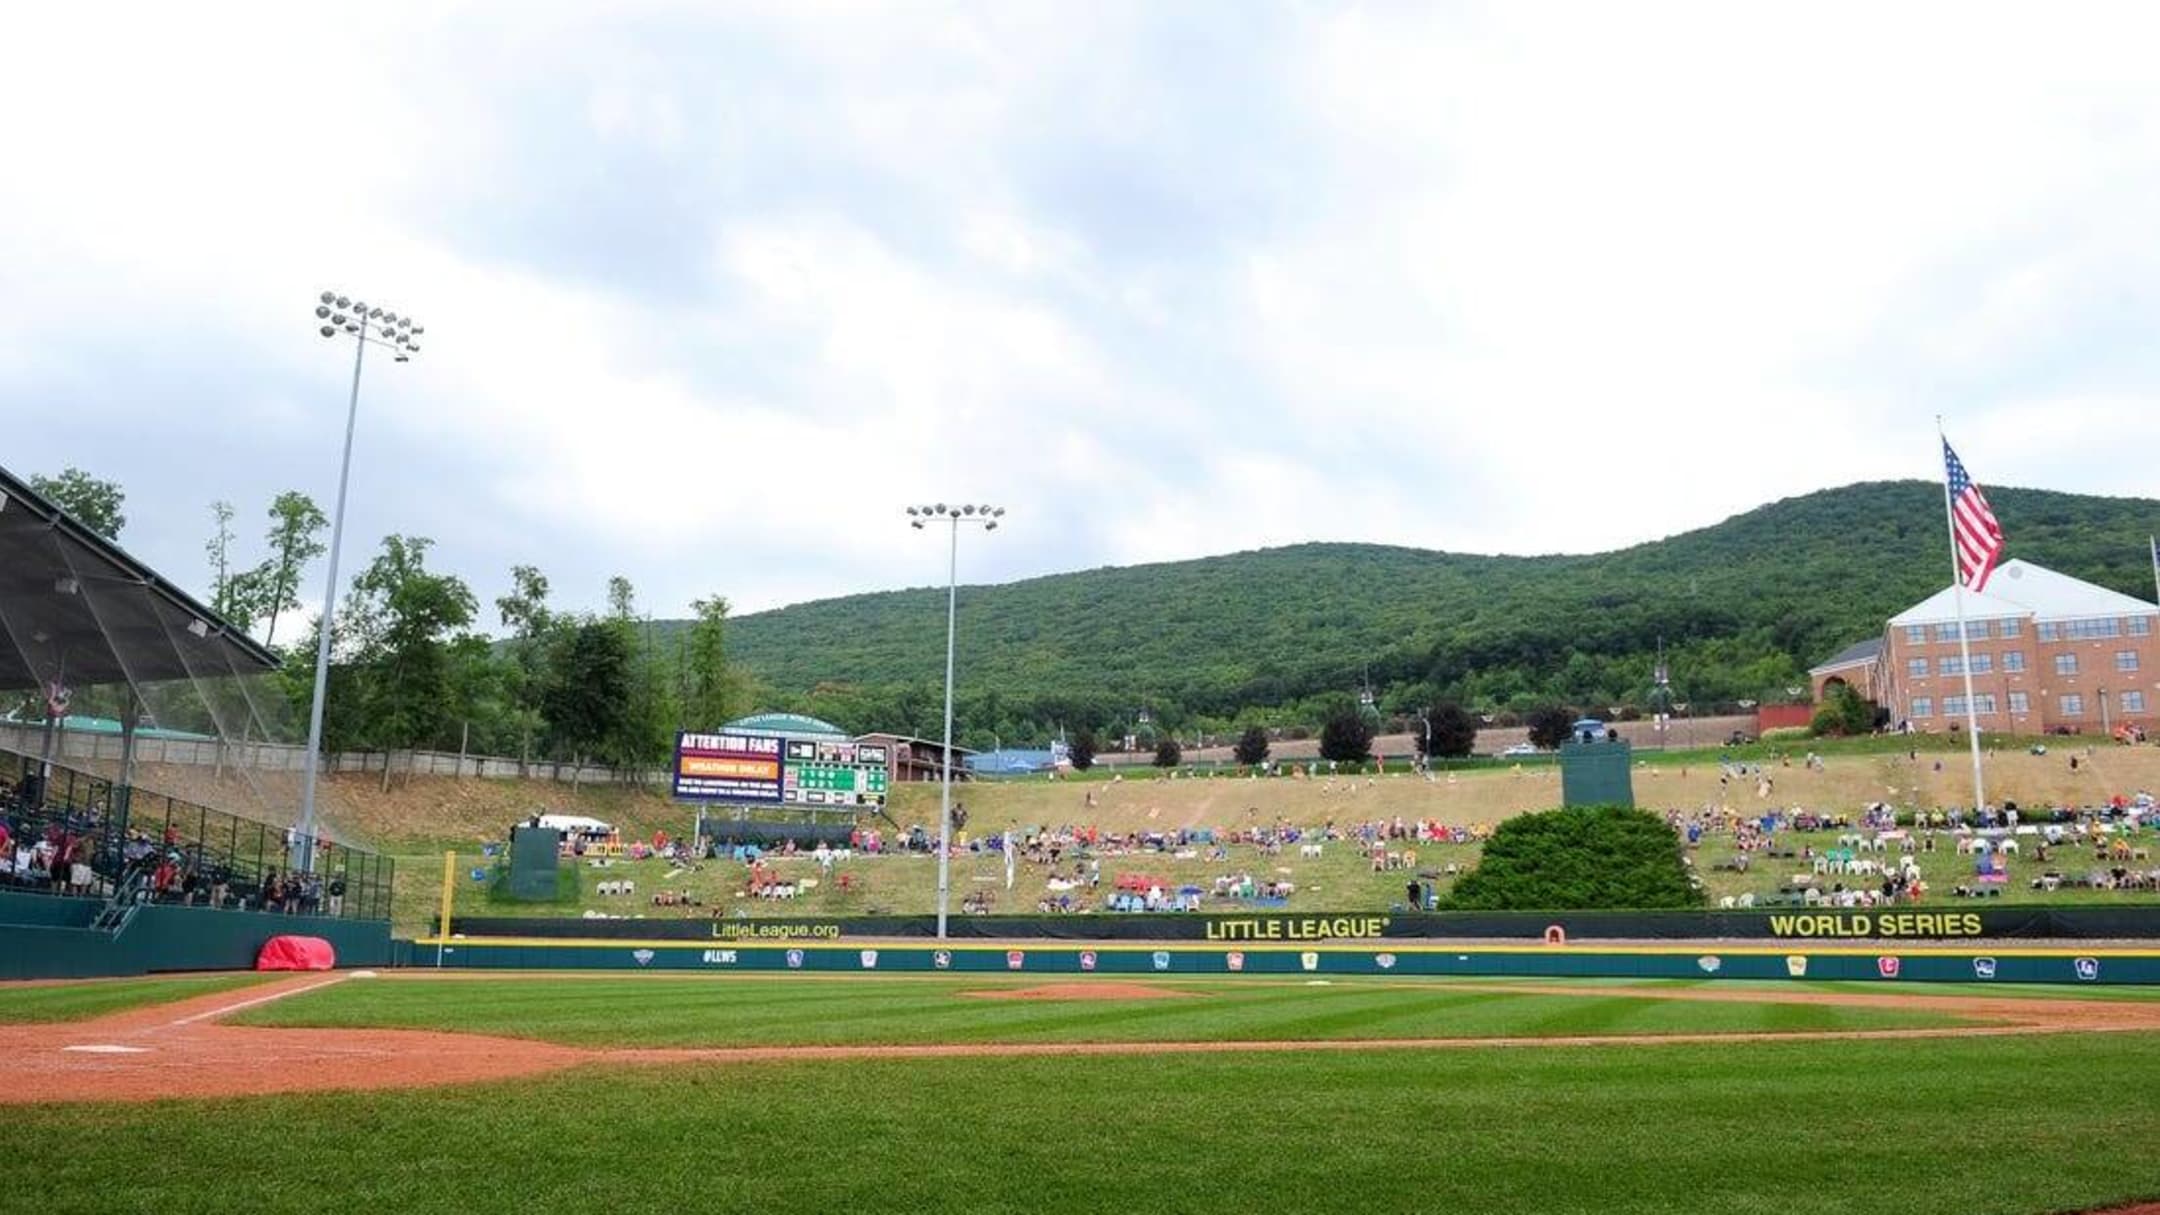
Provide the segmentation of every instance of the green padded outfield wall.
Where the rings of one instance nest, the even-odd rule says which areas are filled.
[[[484,969],[752,972],[797,971],[850,974],[949,972],[1017,977],[1097,974],[1166,977],[1257,975],[1315,978],[1504,977],[1842,981],[1906,984],[1935,982],[2145,985],[2160,983],[2160,949],[2066,949],[1882,946],[1866,949],[1810,946],[1681,948],[1328,945],[1302,949],[1282,946],[1094,945],[1062,942],[839,945],[814,943],[780,946],[677,942],[490,940],[455,938],[440,945],[441,967]],[[420,968],[439,965],[435,939],[414,941],[411,962]]]
[[[1573,738],[1562,745],[1559,752],[1563,787],[1563,805],[1568,807],[1610,805],[1633,808],[1635,804],[1632,788],[1632,747],[1624,740],[1582,742]]]
[[[116,934],[90,928],[103,904],[97,900],[0,892],[0,979],[126,976],[166,971],[251,969],[263,943],[273,936],[290,934],[320,937],[333,945],[339,966],[385,966],[393,961],[389,922],[279,915],[170,906],[143,906],[124,929]]]

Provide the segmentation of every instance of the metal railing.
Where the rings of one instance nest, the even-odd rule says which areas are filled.
[[[290,884],[290,896],[272,899],[271,883],[290,872],[296,842],[291,830],[116,782],[56,763],[44,780],[36,757],[0,752],[0,762],[12,758],[13,789],[0,792],[0,818],[12,837],[0,882],[5,888],[91,896],[126,903],[153,902],[253,911],[286,911],[350,919],[389,919],[394,869],[392,858],[326,840],[317,840],[313,880]],[[21,863],[43,840],[63,849],[73,840],[71,864],[52,863],[41,869]],[[86,867],[87,882],[74,882],[76,863]],[[169,861],[171,867],[161,889],[155,878]]]

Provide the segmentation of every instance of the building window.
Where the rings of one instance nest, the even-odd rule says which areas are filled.
[[[1927,640],[1927,630],[1925,626],[1916,625],[1907,627],[1905,631],[1907,643],[1915,645],[1925,644]]]
[[[2053,642],[2059,640],[2059,633],[2058,626],[2050,622],[2038,622],[2036,626],[2036,635],[2038,640],[2042,642]]]
[[[2060,715],[2066,718],[2082,717],[2083,713],[2082,695],[2070,694],[2060,697]]]
[[[1962,659],[1956,656],[1944,656],[1937,660],[1937,674],[1944,677],[1962,675],[1964,670]]]
[[[1910,716],[1916,718],[1923,718],[1932,716],[1933,702],[1931,697],[1914,697],[1910,703]]]
[[[2022,673],[2025,669],[2025,657],[2022,651],[2008,651],[2003,654],[2003,670],[2007,673]]]
[[[1987,621],[1972,621],[1965,624],[1965,635],[1967,640],[1985,640],[1989,637]],[[1955,642],[1959,640],[1957,624],[1953,622],[1935,625],[1935,639],[1940,642]]]
[[[1963,717],[1967,715],[1966,698],[1961,696],[1945,697],[1944,704],[1944,715],[1952,717]],[[1976,694],[1973,698],[1974,712],[1983,715],[1993,715],[1996,711],[1995,697],[1991,694]]]
[[[1938,660],[1938,673],[1943,676],[1963,675],[1966,669],[1963,658],[1947,656]],[[1987,674],[1993,672],[1993,659],[1991,654],[1972,654],[1970,670],[1973,674]]]
[[[2018,639],[2021,632],[2020,622],[2014,618],[2007,618],[1999,622],[2000,629],[1999,633],[2000,637],[2006,640]]]
[[[2077,656],[2073,654],[2062,654],[2055,656],[2054,663],[2055,673],[2060,676],[2075,676],[2078,672],[2078,665]]]
[[[1971,655],[1971,665],[1970,669],[1973,674],[1987,674],[1993,672],[1993,655],[1985,653]]]
[[[2126,713],[2143,713],[2146,709],[2145,694],[2141,691],[2126,691],[2121,694],[2121,701],[2122,711]]]
[[[2152,630],[2152,617],[2140,617],[2129,618],[2127,631],[2128,635],[2134,637],[2142,637],[2150,635]]]
[[[2119,672],[2135,672],[2139,670],[2139,656],[2135,650],[2124,650],[2115,652],[2115,669]]]
[[[2008,701],[2010,712],[2016,715],[2023,715],[2029,713],[2029,703],[2028,694],[2022,691],[2013,691],[2008,694]]]
[[[2080,640],[2112,639],[2121,635],[2120,621],[2115,618],[2065,621],[2061,627],[2063,640]]]
[[[1922,657],[1908,659],[1908,676],[1914,678],[1924,678],[1928,676],[1929,670],[1929,663],[1927,659]]]

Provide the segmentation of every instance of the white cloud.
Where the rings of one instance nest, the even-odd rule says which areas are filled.
[[[17,425],[11,468],[99,465],[130,485],[131,544],[185,577],[198,566],[200,502],[299,486],[329,500],[344,372],[303,311],[320,285],[371,292],[426,319],[433,341],[415,365],[368,374],[348,569],[389,529],[431,534],[487,600],[513,561],[539,562],[573,603],[594,604],[607,573],[628,572],[662,613],[718,588],[745,606],[933,579],[938,562],[899,522],[902,504],[968,494],[1011,506],[1010,529],[966,558],[986,578],[1326,537],[1505,552],[1597,549],[1703,524],[1769,499],[1861,477],[1930,476],[1938,411],[1984,481],[2151,494],[2144,456],[2160,439],[2153,199],[2160,196],[2160,13],[2145,7],[1593,5],[1522,7],[1027,5],[828,9],[804,4],[395,7],[366,21],[292,5],[201,12],[49,6],[24,13],[0,61],[0,105],[17,116],[0,208],[0,407]]]

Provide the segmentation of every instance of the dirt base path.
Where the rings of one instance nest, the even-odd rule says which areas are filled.
[[[1911,1029],[1746,1033],[1236,1042],[1000,1043],[656,1049],[585,1049],[529,1040],[432,1031],[244,1028],[219,1023],[233,1012],[350,979],[344,976],[310,975],[143,1008],[84,1022],[0,1025],[0,1056],[10,1060],[10,1083],[0,1089],[0,1104],[222,1097],[270,1093],[431,1087],[539,1074],[581,1065],[717,1064],[807,1060],[1057,1056],[1556,1047],[1781,1041],[1946,1038],[2076,1032],[2160,1032],[2160,1002],[1868,993],[1460,983],[1417,984],[1439,990],[1608,998],[1620,996],[1691,1001],[1809,1004],[1932,1011],[1972,1018],[1975,1024]]]

